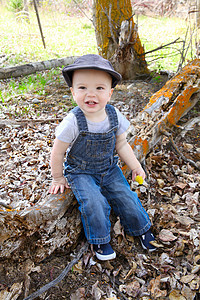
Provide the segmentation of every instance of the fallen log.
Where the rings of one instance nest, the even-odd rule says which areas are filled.
[[[34,62],[27,64],[16,66],[12,67],[0,68],[0,79],[5,79],[28,75],[45,70],[48,70],[53,68],[65,66],[69,64],[72,64],[77,57],[67,57],[65,58],[53,59],[51,60],[38,62]]]
[[[51,254],[54,250],[64,246],[68,249],[73,249],[77,244],[78,238],[80,235],[82,228],[81,222],[76,200],[75,200],[71,190],[67,189],[64,194],[51,195],[41,203],[35,205],[35,206],[23,211],[18,211],[14,209],[0,209],[0,257],[6,259],[12,257],[12,259],[20,259],[20,252],[23,251],[23,259],[31,258],[34,261],[40,261]]]
[[[66,190],[64,194],[56,195],[51,195],[41,203],[23,211],[18,211],[4,207],[0,211],[0,259],[7,259],[11,257],[13,259],[20,259],[23,254],[22,260],[30,259],[33,261],[41,261],[52,253],[57,249],[64,247],[66,251],[70,251],[77,245],[82,229],[80,216],[75,198],[70,190]],[[130,142],[137,156],[141,161],[144,160],[147,154],[161,139],[163,135],[163,130],[170,130],[171,127],[176,126],[179,119],[193,107],[200,97],[199,88],[200,90],[200,60],[196,59],[183,68],[175,77],[168,81],[162,89],[153,95],[145,108],[141,111],[133,122],[135,128],[135,132]],[[129,171],[127,167],[123,166],[124,175],[128,177]]]
[[[190,110],[193,108],[200,98],[200,59],[195,59],[187,65],[174,77],[165,84],[159,91],[152,95],[149,102],[133,121],[134,132],[133,136],[129,141],[139,161],[144,161],[146,156],[152,149],[162,138],[164,133],[169,132],[173,126],[177,126],[178,121]],[[123,166],[123,171],[126,175],[130,172],[126,166]]]

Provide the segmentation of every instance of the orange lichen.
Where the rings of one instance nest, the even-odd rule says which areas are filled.
[[[197,87],[190,86],[185,90],[177,97],[176,101],[166,115],[164,120],[163,120],[166,124],[169,127],[176,124],[189,108],[192,107],[192,103],[190,101],[191,96],[200,89]]]
[[[138,145],[140,145],[143,153],[145,155],[148,153],[149,149],[149,144],[147,140],[146,139],[144,140],[140,137],[136,137],[133,143],[132,148],[133,148]]]
[[[200,59],[195,59],[183,68],[175,77],[168,81],[166,83],[159,91],[152,95],[149,102],[144,108],[143,110],[145,110],[148,108],[158,100],[161,96],[167,99],[165,100],[167,101],[174,100],[171,98],[178,96],[176,95],[179,91],[179,87],[182,85],[186,85],[191,79],[192,81],[196,78],[193,76],[197,76],[200,77]]]

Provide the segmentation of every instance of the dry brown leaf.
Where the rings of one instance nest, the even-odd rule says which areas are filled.
[[[173,199],[172,198],[172,203],[174,203],[174,204],[180,201],[180,196],[176,193]]]
[[[188,275],[182,276],[180,279],[181,282],[186,284],[187,283],[191,282],[196,276],[194,274],[190,274]]]
[[[181,189],[183,189],[188,185],[186,183],[182,182],[178,182],[174,185]]]
[[[79,288],[78,288],[75,293],[71,294],[70,299],[71,300],[84,300],[85,298],[85,288],[83,287]]]
[[[94,300],[100,300],[102,296],[104,293],[98,286],[99,281],[98,280],[95,282],[96,283],[92,285],[92,294],[94,298]]]
[[[166,229],[162,229],[159,234],[159,239],[164,242],[169,242],[173,241],[177,239],[176,235],[175,237],[174,235],[171,231]]]
[[[130,296],[134,298],[136,298],[140,291],[140,283],[136,280],[135,280],[131,282],[126,285],[126,293]]]
[[[183,225],[188,226],[195,223],[195,221],[189,217],[185,216],[182,216],[176,215],[174,216],[177,221]]]
[[[193,267],[191,272],[192,274],[196,274],[200,269],[200,265],[197,265]]]
[[[0,291],[0,299],[3,300],[17,300],[18,298],[22,292],[23,282],[19,283],[14,283],[11,287],[11,288]]]
[[[154,279],[151,280],[148,286],[148,290],[151,292],[151,296],[156,299],[160,297],[166,297],[167,295],[167,290],[161,290],[160,287],[161,280],[160,282],[161,277],[160,275]]]
[[[159,243],[156,241],[151,241],[151,245],[152,245],[157,248],[161,248],[165,246],[164,245]]]
[[[162,188],[158,189],[158,191],[160,194],[161,195],[169,197],[171,197],[172,189],[172,187],[166,187],[162,189],[160,189]]]
[[[123,228],[121,225],[119,217],[113,228],[114,231],[116,235],[124,235]]]
[[[169,300],[188,300],[182,295],[181,295],[179,290],[172,290],[174,291],[170,292],[169,296]]]
[[[189,283],[189,287],[192,289],[190,290],[199,290],[200,284],[200,278],[197,278],[193,280]]]
[[[82,260],[79,260],[78,263],[73,266],[73,271],[75,272],[82,273],[83,271],[82,264]]]
[[[184,284],[182,290],[181,289],[181,294],[188,300],[194,300],[195,294],[196,296],[196,292],[192,291],[189,287]]]
[[[165,184],[165,183],[163,179],[159,179],[158,177],[157,181],[160,188],[163,188]]]

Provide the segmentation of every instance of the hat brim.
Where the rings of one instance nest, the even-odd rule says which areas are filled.
[[[63,68],[62,73],[65,80],[69,87],[72,87],[72,77],[73,73],[75,70],[86,69],[93,69],[101,71],[104,71],[111,75],[112,79],[112,88],[114,88],[122,79],[122,75],[117,72],[113,70],[108,69],[103,67],[99,67],[89,64],[88,65],[80,66],[70,65]]]

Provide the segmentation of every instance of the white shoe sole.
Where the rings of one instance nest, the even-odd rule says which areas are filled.
[[[95,254],[97,258],[98,259],[102,261],[104,261],[114,259],[116,258],[116,253],[115,252],[111,254],[107,255],[102,255],[95,251]]]

